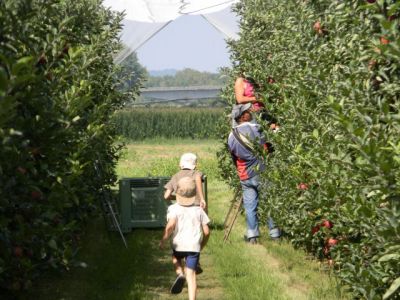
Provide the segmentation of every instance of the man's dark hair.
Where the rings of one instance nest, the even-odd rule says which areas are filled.
[[[255,89],[259,89],[260,87],[260,85],[256,82],[254,78],[248,76],[244,78],[247,80],[245,81],[248,81]]]
[[[240,119],[246,111],[247,112],[249,111],[247,110],[246,110],[242,112],[242,114],[235,118],[235,121],[238,123],[240,123]]]

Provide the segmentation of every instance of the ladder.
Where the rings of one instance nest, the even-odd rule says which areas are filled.
[[[117,212],[118,211],[116,205],[115,199],[112,194],[112,192],[109,186],[104,186],[104,184],[101,184],[101,207],[104,220],[107,228],[110,230],[118,231],[124,244],[127,249],[128,247],[126,241],[121,229],[120,225],[119,216]],[[94,168],[96,172],[98,178],[102,183],[102,173],[100,172],[99,165],[100,163],[97,159],[94,164]]]
[[[232,201],[228,212],[225,218],[224,225],[224,236],[223,240],[225,243],[228,239],[235,222],[240,211],[243,200],[243,198],[238,190],[236,192]]]

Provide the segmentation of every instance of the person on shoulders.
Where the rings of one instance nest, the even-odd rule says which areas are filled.
[[[234,90],[235,92],[236,104],[242,104],[251,103],[252,112],[253,111],[258,111],[264,108],[265,108],[265,106],[263,102],[256,98],[255,91],[255,86],[256,86],[255,82],[252,78],[248,77],[247,78],[243,75],[236,78]]]
[[[258,85],[252,77],[246,76],[244,72],[242,72],[241,75],[236,78],[235,83],[234,89],[235,93],[236,104],[244,104],[251,103],[251,107],[250,111],[255,115],[259,115],[261,119],[267,122],[270,128],[275,132],[279,131],[279,126],[277,125],[277,121],[267,110],[263,101],[260,97],[256,96],[256,90]],[[257,121],[253,117],[252,122]]]
[[[204,196],[202,188],[202,180],[203,174],[196,169],[197,165],[197,156],[192,153],[186,153],[181,156],[179,164],[180,171],[173,175],[170,181],[164,186],[165,190],[164,197],[166,200],[170,200],[174,198],[174,193],[176,192],[179,179],[188,176],[194,179],[196,183],[196,193],[195,204],[203,208],[207,213],[207,205]]]

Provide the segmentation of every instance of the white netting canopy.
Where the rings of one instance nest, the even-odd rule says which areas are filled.
[[[121,35],[121,39],[125,47],[115,58],[116,63],[121,63],[124,59],[172,21],[183,15],[201,15],[213,26],[227,38],[237,39],[238,35],[238,26],[237,17],[231,10],[231,6],[240,0],[105,0],[103,5],[117,11],[125,12],[125,18],[123,22],[123,31]]]

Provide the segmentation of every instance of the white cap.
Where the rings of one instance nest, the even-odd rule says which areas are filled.
[[[189,169],[194,170],[196,166],[197,162],[197,157],[195,154],[191,153],[186,153],[181,156],[179,165],[181,169]]]

